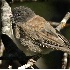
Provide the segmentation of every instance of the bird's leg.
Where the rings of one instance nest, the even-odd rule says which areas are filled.
[[[67,12],[67,13],[63,19],[62,20],[59,26],[58,26],[55,28],[59,31],[65,27],[66,23],[70,17],[70,12]]]

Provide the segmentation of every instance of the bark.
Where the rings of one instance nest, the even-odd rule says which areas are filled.
[[[1,40],[1,34],[5,34],[9,36],[11,39],[12,37],[13,32],[12,28],[12,24],[11,19],[12,15],[11,8],[8,3],[4,0],[0,1],[2,2],[2,6],[0,3],[1,7],[0,5],[0,12],[1,10],[0,14],[1,18],[0,19],[0,58],[3,54],[4,49],[5,49],[3,44]],[[0,65],[2,63],[1,59],[0,61]]]
[[[1,55],[1,1],[0,3],[0,57]],[[0,63],[1,65],[1,61],[0,59]]]
[[[60,22],[53,22],[49,21],[52,26],[59,26],[60,24]],[[66,23],[66,26],[64,27],[66,27],[70,26],[70,23]]]
[[[1,7],[2,11],[2,34],[5,34],[9,36],[10,37],[11,37],[13,33],[12,26],[11,18],[12,16],[11,8],[7,2],[3,0],[2,9]]]
[[[60,25],[55,28],[59,31],[65,27],[66,23],[70,17],[70,12],[67,12],[67,13],[63,19],[62,20]]]

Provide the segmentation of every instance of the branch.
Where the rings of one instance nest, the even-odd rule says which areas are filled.
[[[64,53],[62,61],[62,69],[66,69],[68,60],[67,61],[68,54],[66,53]]]
[[[53,22],[49,21],[49,23],[53,26],[59,26],[60,24],[60,22]],[[66,27],[70,26],[70,23],[66,23],[66,26],[64,27]]]
[[[1,0],[2,4],[0,8],[1,10],[1,19],[2,21],[0,23],[0,29],[1,33],[0,31],[0,38],[1,36],[1,34],[5,34],[12,38],[13,31],[12,28],[12,24],[11,19],[12,15],[11,8],[8,3],[4,0]],[[4,49],[5,49],[3,44],[1,40],[1,38],[0,39],[0,56],[4,55],[3,54]],[[3,62],[1,61],[0,61],[1,63]]]
[[[32,67],[35,63],[36,61],[32,59],[31,59],[27,62],[28,63],[20,67],[18,67],[18,69],[22,69],[31,68],[33,69],[33,67]]]
[[[2,9],[1,7],[2,13],[2,32],[3,34],[7,34],[10,38],[12,34],[13,34],[12,25],[11,19],[12,15],[11,8],[8,3],[4,0],[2,0]]]
[[[70,17],[70,12],[67,12],[67,13],[61,22],[61,24],[55,28],[58,30],[59,31],[65,27],[66,23]]]

